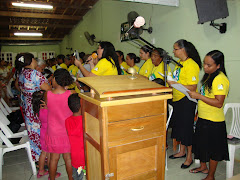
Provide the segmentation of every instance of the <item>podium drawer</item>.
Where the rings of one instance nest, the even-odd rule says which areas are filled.
[[[124,141],[132,139],[140,140],[143,139],[150,138],[162,135],[165,133],[165,125],[164,116],[162,115],[155,115],[157,116],[153,116],[135,119],[128,120],[115,122],[111,123],[108,124],[108,135],[109,139],[108,140],[109,142]]]
[[[131,119],[145,117],[149,116],[162,115],[164,112],[164,100],[160,100],[158,101],[154,101],[142,103],[138,103],[132,104],[123,105],[111,106],[107,108],[107,112],[108,122],[118,121]]]

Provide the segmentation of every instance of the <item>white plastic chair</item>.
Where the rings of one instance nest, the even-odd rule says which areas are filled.
[[[2,103],[4,107],[10,115],[11,112],[12,114],[12,112],[20,109],[20,107],[9,107],[7,103],[5,102],[3,98],[1,98],[1,103]]]
[[[224,107],[224,114],[226,118],[226,114],[228,110],[228,109],[232,109],[232,122],[230,130],[229,135],[234,137],[240,139],[240,103],[226,103]],[[227,161],[226,166],[226,177],[227,179],[232,177],[233,175],[234,161],[235,151],[236,149],[240,149],[240,143],[234,144],[230,144],[229,142],[228,146],[229,152],[229,161]]]
[[[0,120],[3,124],[8,125],[10,124],[10,122],[5,115],[1,109],[0,110]],[[1,105],[1,104],[0,103],[0,105]]]
[[[3,155],[8,152],[18,150],[24,148],[27,150],[28,157],[31,164],[32,170],[34,175],[36,175],[36,168],[35,163],[32,158],[31,152],[30,145],[29,141],[26,142],[22,144],[13,145],[9,139],[12,138],[19,138],[27,136],[27,132],[26,130],[22,132],[16,133],[12,133],[12,131],[8,128],[9,127],[0,121],[0,128],[1,128],[0,132],[0,136],[1,140],[5,143],[5,146],[0,145],[0,179],[2,179],[2,166],[4,162],[3,161]],[[0,115],[1,120],[4,115],[1,112],[0,114]]]
[[[5,116],[9,115],[8,111],[7,111],[1,102],[0,103],[0,109],[3,113]]]
[[[7,91],[7,95],[9,98],[13,98],[14,96],[11,90],[11,85],[13,81],[13,78],[11,78],[11,79],[7,85],[6,84]]]
[[[173,112],[173,108],[172,105],[168,104],[168,108],[169,116],[167,120],[166,127],[166,131],[168,129],[169,123]],[[167,163],[167,150],[166,152],[166,156],[165,159],[166,157],[165,162],[165,169],[168,170]]]
[[[18,110],[21,108],[19,107],[9,107],[6,102],[5,102],[3,98],[1,98],[0,105],[0,109],[6,117],[6,119],[8,115],[14,111]],[[21,126],[25,126],[25,123],[22,123]]]

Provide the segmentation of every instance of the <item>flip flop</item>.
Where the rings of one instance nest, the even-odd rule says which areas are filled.
[[[203,171],[207,170],[207,168],[200,171],[196,170],[199,168],[195,168],[188,171],[191,173],[200,173],[207,174],[209,173],[204,173]]]
[[[41,178],[41,177],[49,174],[48,170],[47,172],[46,170],[45,173],[41,175],[41,174],[39,173],[43,171],[39,171],[37,175],[37,178]]]

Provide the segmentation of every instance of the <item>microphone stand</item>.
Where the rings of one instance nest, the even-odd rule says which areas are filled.
[[[164,57],[163,59],[164,65],[164,77],[165,87],[167,82],[167,77],[168,71],[167,66],[170,62],[170,60]]]
[[[167,70],[168,72],[167,67],[167,66],[171,61],[173,62],[182,68],[183,66],[172,58],[171,55],[170,57],[166,51],[163,58],[164,66],[164,79],[165,85],[166,87],[167,77]],[[136,32],[132,31],[133,32],[129,32],[134,35],[138,38],[138,39],[147,44],[153,48],[156,49],[156,47],[152,44],[147,41],[138,35]]]

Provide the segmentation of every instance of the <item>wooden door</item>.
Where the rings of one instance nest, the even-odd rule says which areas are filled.
[[[165,170],[165,151],[164,136],[160,136],[155,138],[144,140],[123,145],[109,148],[109,164],[110,174],[114,172],[114,176],[110,177],[110,180],[123,180],[121,179],[128,180],[147,180],[145,179],[152,180],[164,180]]]

